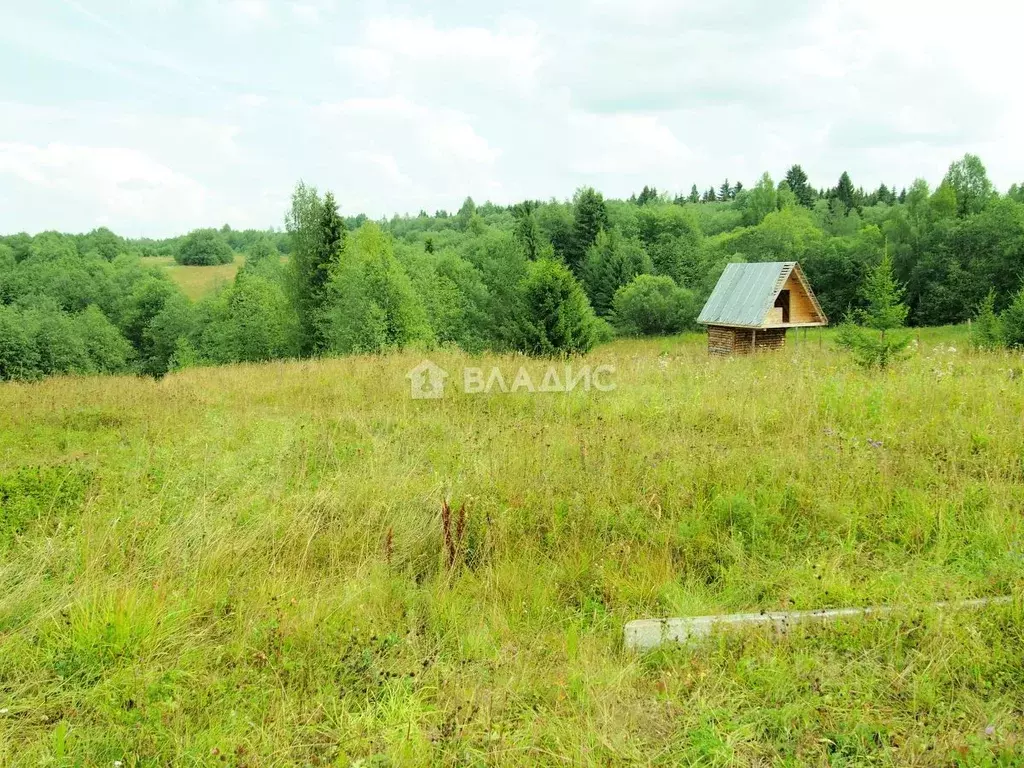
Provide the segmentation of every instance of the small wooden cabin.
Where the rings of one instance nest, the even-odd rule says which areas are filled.
[[[698,318],[698,322],[707,326],[709,353],[721,355],[746,354],[761,349],[778,349],[785,344],[787,330],[791,328],[826,326],[828,322],[799,264],[795,262],[772,262],[768,263],[734,263],[728,265]]]

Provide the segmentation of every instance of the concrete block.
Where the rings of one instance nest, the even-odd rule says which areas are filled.
[[[805,611],[770,612],[701,616],[697,617],[635,620],[625,625],[624,639],[626,650],[645,651],[668,643],[687,644],[708,637],[715,632],[755,627],[771,627],[778,636],[784,634],[790,626],[803,623],[830,623],[842,619],[910,612],[923,609],[952,610],[979,609],[987,606],[1013,603],[1013,596],[960,601],[931,603],[920,606],[886,606],[859,608],[828,609]]]

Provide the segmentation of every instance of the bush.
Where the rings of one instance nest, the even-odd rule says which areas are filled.
[[[988,295],[981,305],[977,316],[971,327],[970,342],[972,347],[983,350],[992,350],[1002,347],[1004,343],[1003,334],[1000,319],[994,311],[995,297],[995,291],[991,289]]]
[[[534,355],[562,355],[588,352],[596,343],[598,330],[594,313],[584,291],[572,273],[562,264],[548,258],[529,264],[527,276],[521,286],[522,316],[518,325],[514,346],[521,351]]]
[[[1015,298],[1012,304],[1001,315],[1002,336],[1006,345],[1012,347],[1024,347],[1024,287]]]
[[[62,311],[53,303],[42,302],[37,306],[27,309],[10,306],[0,306],[0,379],[31,379],[46,375],[69,374],[112,373],[126,370],[132,354],[131,345],[97,307],[91,306],[81,313],[71,314]]]
[[[631,335],[656,335],[677,333],[693,326],[697,313],[695,298],[692,292],[678,286],[672,278],[667,276],[639,275],[633,281],[616,292],[613,301],[615,323],[622,332]]]
[[[239,272],[232,286],[200,307],[200,314],[205,314],[205,328],[200,336],[199,351],[176,345],[171,364],[172,368],[186,367],[196,357],[215,363],[254,362],[298,356],[298,319],[282,285],[247,267]]]
[[[216,229],[199,229],[192,232],[184,238],[175,256],[176,261],[182,265],[199,266],[211,266],[231,263],[234,258],[233,252],[223,237]]]
[[[0,380],[21,379],[29,379],[40,375],[39,358],[34,337],[29,331],[23,312],[14,307],[0,305]]]
[[[837,342],[839,346],[849,350],[858,364],[866,368],[883,368],[906,357],[911,339],[908,334],[889,334],[882,332],[877,334],[866,328],[862,327],[847,319],[839,327],[837,334]]]

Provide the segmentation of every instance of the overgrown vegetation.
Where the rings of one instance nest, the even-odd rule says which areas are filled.
[[[748,634],[638,657],[621,649],[623,623],[641,617],[921,602],[1019,593],[1024,583],[1023,389],[1018,360],[1001,351],[966,354],[963,330],[920,330],[921,352],[893,373],[861,372],[830,344],[795,342],[777,354],[709,360],[702,336],[617,341],[572,364],[615,366],[615,391],[565,394],[447,394],[439,401],[411,401],[405,373],[423,358],[418,353],[192,369],[156,380],[127,377],[63,379],[0,387],[0,765],[315,765],[562,764],[721,765],[810,764],[1013,765],[1021,753],[1024,614],[1020,604],[942,618],[928,611],[791,633],[785,640]],[[456,377],[461,366],[499,366],[510,380],[524,357],[468,356],[447,349],[430,357]],[[550,362],[525,361],[536,382]]]

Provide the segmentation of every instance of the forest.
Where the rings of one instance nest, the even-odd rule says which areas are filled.
[[[580,354],[615,336],[670,334],[694,329],[695,316],[727,263],[735,261],[800,261],[833,324],[863,307],[866,276],[886,257],[900,287],[911,326],[959,324],[982,315],[997,345],[1024,346],[1024,184],[996,191],[980,158],[969,154],[952,164],[936,189],[920,178],[901,190],[884,185],[866,193],[844,172],[833,187],[815,188],[798,164],[776,183],[767,172],[750,187],[738,182],[671,195],[649,186],[625,200],[612,200],[590,187],[578,189],[571,200],[525,201],[508,206],[466,200],[457,212],[438,211],[374,221],[364,215],[344,216],[333,194],[298,183],[282,230],[201,229],[170,240],[125,239],[104,228],[78,235],[49,232],[0,236],[0,379],[31,379],[54,374],[133,373],[156,376],[191,366],[453,346],[470,353],[518,351],[532,355]],[[239,253],[245,260],[230,286],[192,302],[150,257],[171,255],[178,263],[199,266],[230,263]]]

